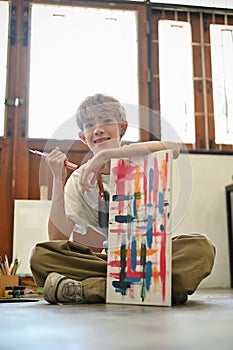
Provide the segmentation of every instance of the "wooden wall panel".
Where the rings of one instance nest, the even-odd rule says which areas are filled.
[[[198,44],[194,45],[193,46],[193,70],[194,78],[201,78],[203,73],[202,70],[202,61],[201,50],[201,46]]]
[[[205,130],[205,118],[204,114],[198,114],[195,119],[196,137],[196,149],[203,150],[207,149],[206,148],[206,142],[204,137],[203,139],[203,130]]]
[[[192,35],[192,39],[193,43],[200,43],[201,41],[200,24],[200,13],[198,12],[191,12],[190,15],[190,20]]]
[[[178,12],[177,18],[178,16],[177,20],[187,22],[188,20],[188,16],[187,12],[183,11],[185,12]]]
[[[195,103],[195,110],[196,114],[203,113],[204,113],[204,107],[203,90],[203,83],[202,79],[196,79],[194,83],[194,91],[195,99],[194,97]]]
[[[13,240],[12,236],[13,222],[13,212],[12,189],[12,181],[11,183],[12,175],[12,164],[10,160],[12,156],[11,147],[8,140],[0,140],[0,256],[4,257],[6,253],[10,260],[12,258],[11,253],[12,255],[11,248]]]

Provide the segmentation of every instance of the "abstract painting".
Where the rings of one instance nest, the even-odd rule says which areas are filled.
[[[111,169],[111,188],[109,208],[108,258],[107,277],[107,303],[117,303],[171,306],[171,235],[168,231],[168,223],[171,211],[171,181],[172,157],[170,151],[160,151],[141,157],[136,157],[112,160]]]

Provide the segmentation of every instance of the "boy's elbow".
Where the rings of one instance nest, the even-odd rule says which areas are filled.
[[[167,149],[172,151],[173,159],[179,158],[178,157],[180,153],[180,144],[173,142],[168,141],[170,142],[168,142],[163,142],[163,147],[164,145],[165,149]]]
[[[48,232],[49,240],[65,240],[69,239],[70,235],[71,235],[73,226],[69,225],[62,225],[58,228],[52,221],[53,220],[49,220],[48,227]]]
[[[175,159],[179,157],[180,151],[180,145],[178,143],[174,143],[173,154],[173,158]]]

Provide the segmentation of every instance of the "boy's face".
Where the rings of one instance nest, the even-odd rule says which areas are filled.
[[[83,142],[86,143],[93,153],[97,153],[101,150],[106,149],[115,148],[120,146],[120,141],[121,137],[125,132],[127,128],[127,121],[120,122],[113,116],[98,116],[96,117],[91,117],[86,120],[83,124],[83,129],[84,131],[79,134],[80,137]]]

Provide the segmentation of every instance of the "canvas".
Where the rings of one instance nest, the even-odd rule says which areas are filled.
[[[133,157],[129,159],[116,159],[111,161],[111,188],[109,208],[108,258],[107,277],[107,303],[117,303],[171,306],[171,235],[168,231],[168,224],[171,211],[171,189],[172,157],[170,151],[160,151],[141,157]]]

